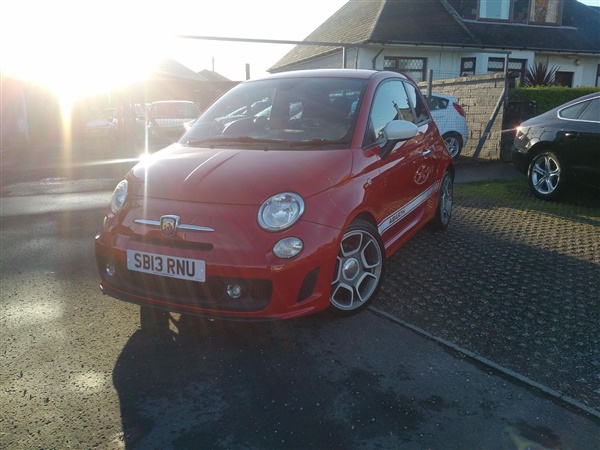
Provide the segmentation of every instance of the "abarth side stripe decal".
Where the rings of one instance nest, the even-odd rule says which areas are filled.
[[[178,224],[177,229],[191,231],[213,232],[215,230],[209,227],[199,226],[184,224]],[[150,226],[161,227],[160,221],[153,220],[139,219],[135,219],[134,222],[140,224]]]
[[[411,200],[405,205],[399,208],[383,220],[378,226],[378,233],[381,235],[397,223],[408,215],[426,201],[430,197],[439,190],[441,183],[442,182],[438,181],[437,182],[421,193],[418,196]]]

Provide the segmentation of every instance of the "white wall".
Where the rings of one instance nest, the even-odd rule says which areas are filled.
[[[503,57],[504,53],[472,52],[468,51],[434,50],[417,47],[397,47],[384,49],[372,48],[348,49],[346,53],[346,67],[351,68],[383,70],[383,64],[385,56],[427,58],[427,70],[434,70],[434,79],[440,79],[460,76],[460,64],[461,58],[470,57],[476,57],[476,75],[487,74],[488,58],[493,57]],[[572,55],[555,55],[535,53],[531,51],[512,51],[508,57],[516,59],[527,59],[527,67],[538,62],[548,63],[548,67],[559,66],[561,71],[573,72],[573,87],[586,86],[595,86],[598,67],[600,63],[600,57],[595,57]],[[288,70],[299,70],[323,68],[341,68],[343,64],[341,50],[337,53],[293,66]],[[372,62],[376,56],[375,66]]]

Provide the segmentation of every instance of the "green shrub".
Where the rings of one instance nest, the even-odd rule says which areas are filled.
[[[536,114],[541,114],[571,100],[596,92],[600,92],[600,87],[590,87],[586,86],[574,88],[555,86],[540,86],[536,87],[517,87],[509,91],[509,101],[534,101],[536,104]]]

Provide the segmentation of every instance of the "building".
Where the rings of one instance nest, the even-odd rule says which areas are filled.
[[[541,62],[556,70],[555,80],[557,84],[571,87],[600,85],[600,8],[591,7],[573,0],[350,0],[345,5],[307,37],[304,41],[313,45],[297,45],[268,70],[272,73],[302,69],[343,67],[398,71],[409,75],[416,81],[425,81],[430,70],[435,79],[503,72],[506,54],[510,71],[518,74],[517,79],[523,82],[527,69]]]

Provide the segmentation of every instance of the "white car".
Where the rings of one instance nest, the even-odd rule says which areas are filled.
[[[466,117],[464,109],[458,103],[456,97],[448,95],[436,93],[432,93],[430,98],[424,93],[428,105],[432,116],[438,127],[441,135],[443,136],[447,148],[453,159],[457,158],[466,144],[468,137],[468,129],[466,121]]]
[[[194,121],[200,114],[200,110],[195,103],[191,101],[175,100],[167,101],[155,101],[150,105],[148,113],[148,136],[153,145],[164,146],[168,145],[178,140],[181,135],[186,131],[186,123]]]
[[[97,141],[102,144],[107,145],[111,149],[116,147],[119,143],[119,128],[123,126],[123,110],[119,115],[119,109],[116,107],[101,109],[89,119],[85,124],[84,133],[85,138],[89,141]],[[143,138],[146,116],[143,106],[139,104],[135,104],[131,114],[134,114],[133,128],[133,132],[136,138]]]

